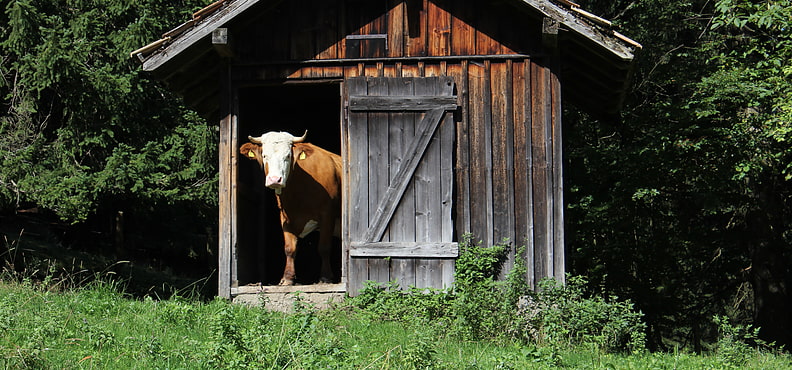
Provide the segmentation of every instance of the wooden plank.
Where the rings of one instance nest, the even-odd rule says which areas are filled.
[[[514,146],[515,150],[514,177],[514,185],[515,199],[514,203],[515,223],[515,246],[525,245],[526,252],[524,256],[518,256],[514,258],[524,258],[527,270],[526,277],[529,286],[534,287],[533,245],[533,225],[531,189],[531,129],[530,60],[514,62],[513,72],[514,126]]]
[[[338,12],[339,6],[336,1],[321,1],[313,3],[316,20],[314,27],[318,28],[314,34],[316,38],[315,44],[317,52],[316,59],[336,59],[341,55],[338,50],[339,44],[338,40],[341,38],[339,33],[340,21]],[[303,9],[299,14],[306,13]]]
[[[551,65],[550,85],[552,101],[551,113],[552,129],[551,139],[552,143],[553,169],[553,275],[558,281],[564,282],[565,278],[564,223],[563,174],[562,128],[561,87],[557,73],[559,64],[556,58]]]
[[[527,60],[524,66],[525,84],[525,98],[524,111],[526,123],[526,137],[527,143],[526,147],[527,165],[526,177],[527,205],[526,215],[527,219],[526,255],[527,279],[528,283],[536,289],[539,281],[535,279],[536,273],[536,232],[534,214],[533,171],[533,135],[532,131],[533,123],[532,107],[533,97],[533,82],[535,78],[533,74],[533,60]]]
[[[450,47],[451,19],[450,13],[440,6],[448,6],[447,0],[434,0],[426,2],[427,12],[428,38],[427,55],[434,56],[445,56],[450,55],[451,45]]]
[[[290,8],[290,14],[299,14],[300,16],[294,17],[290,17],[289,27],[290,31],[290,56],[292,60],[312,59],[317,54],[316,47],[316,38],[314,33],[316,26],[315,12],[307,12],[303,10],[304,4],[300,2],[293,2],[289,2]]]
[[[390,183],[390,175],[388,166],[379,164],[387,163],[389,152],[388,146],[389,126],[389,114],[384,112],[368,112],[368,160],[369,166],[368,183],[368,219],[372,222],[376,220],[376,213],[378,204],[385,195]],[[369,96],[384,96],[388,95],[388,89],[387,80],[383,78],[375,78],[373,79],[368,79],[368,92]],[[382,234],[382,241],[388,241],[389,237],[386,232]],[[352,106],[353,97],[350,97],[350,109]]]
[[[406,56],[425,56],[427,51],[426,44],[427,46],[428,20],[426,11],[428,0],[407,0],[408,23],[407,27],[409,28],[406,52]]]
[[[395,180],[398,170],[403,162],[405,153],[415,135],[415,124],[417,113],[405,113],[399,115],[399,119],[391,122],[389,136],[389,163],[391,182]],[[392,241],[415,241],[415,209],[414,180],[410,182],[394,214],[391,224],[400,226],[389,230]],[[390,79],[389,84],[389,90],[391,94],[399,96],[408,96],[414,94],[414,83],[412,79]],[[414,267],[413,265],[411,283],[414,284]]]
[[[470,174],[469,129],[469,90],[467,61],[462,61],[461,64],[449,66],[449,73],[459,84],[459,90],[458,103],[460,107],[458,114],[456,133],[456,161],[454,170],[455,178],[454,186],[456,191],[456,196],[454,199],[456,206],[456,222],[457,240],[461,240],[464,233],[471,231],[470,220]]]
[[[446,110],[452,110],[456,108],[456,96],[444,96],[419,95],[415,96],[350,96],[349,110],[354,111],[394,111],[413,110],[424,111],[431,108],[440,108]]]
[[[416,231],[416,241],[441,241],[441,211],[440,182],[440,150],[439,131],[440,121],[430,135],[430,142],[422,154],[418,155],[418,165],[415,170],[412,180],[415,184],[415,199],[416,209],[415,215]],[[434,96],[438,95],[436,79],[428,79],[424,78],[415,80],[415,93],[427,96]],[[441,115],[437,121],[443,120]]]
[[[427,77],[435,77],[444,76],[443,68],[441,64],[445,64],[442,62],[438,63],[436,62],[432,62],[434,63],[425,64],[424,67],[424,76]]]
[[[445,110],[441,108],[429,110],[416,129],[417,134],[416,139],[411,144],[406,153],[406,159],[402,165],[396,176],[397,182],[389,186],[384,197],[382,197],[374,217],[364,238],[367,241],[375,241],[380,240],[397,204],[398,199],[400,199],[419,163],[420,155],[425,151],[434,132]]]
[[[239,190],[237,182],[238,180],[238,155],[239,151],[237,149],[240,145],[238,136],[239,134],[239,120],[240,108],[238,87],[233,82],[229,82],[229,90],[231,100],[230,109],[231,113],[229,146],[230,156],[230,202],[231,206],[230,218],[232,255],[231,262],[231,286],[239,286],[239,230],[238,225],[239,211],[237,207]]]
[[[232,283],[231,263],[232,259],[232,228],[231,219],[233,215],[233,204],[231,200],[231,160],[232,113],[231,104],[233,98],[227,78],[220,77],[223,85],[222,104],[225,109],[226,113],[219,123],[220,133],[218,153],[218,168],[219,172],[218,191],[218,244],[218,296],[225,298],[230,298],[230,290]]]
[[[439,261],[435,259],[417,259],[415,263],[416,269],[416,282],[415,286],[418,288],[439,288],[442,280],[442,270]]]
[[[455,259],[442,259],[438,261],[441,272],[440,285],[437,287],[444,289],[448,289],[453,287],[455,267]]]
[[[493,232],[494,228],[494,221],[493,216],[494,212],[493,195],[493,177],[492,170],[493,162],[491,146],[492,144],[492,127],[493,121],[492,110],[493,106],[492,97],[493,93],[491,83],[491,62],[485,59],[484,64],[485,70],[483,74],[484,78],[482,96],[483,97],[482,112],[483,121],[481,125],[483,132],[482,152],[486,171],[485,180],[485,204],[487,216],[487,223],[485,233],[485,246],[493,245],[497,242],[494,238]]]
[[[344,247],[346,252],[347,270],[347,293],[353,296],[357,295],[358,291],[363,288],[363,284],[368,278],[368,260],[349,257],[350,242],[361,237],[367,228],[368,220],[367,188],[354,185],[361,184],[368,180],[363,176],[368,174],[367,149],[367,142],[360,141],[367,138],[367,114],[357,112],[347,112],[348,116],[344,124],[344,136],[346,156],[345,177],[342,182],[345,192],[344,204],[348,205],[341,216],[345,218],[344,239]],[[348,78],[345,84],[345,98],[352,94],[365,94],[367,90],[367,85],[364,78]],[[351,67],[346,70],[351,75],[357,75],[358,67]]]
[[[341,283],[348,285],[350,280],[349,273],[350,258],[349,256],[350,241],[349,231],[350,219],[352,215],[350,204],[350,186],[348,182],[350,178],[350,163],[349,159],[350,147],[350,138],[348,116],[348,101],[349,91],[348,82],[340,83],[341,109],[339,113],[341,148],[340,147],[342,162],[342,184],[341,201],[342,205],[341,220],[341,240],[342,244],[341,259],[342,268],[341,275]]]
[[[534,229],[534,257],[535,277],[536,281],[552,274],[551,236],[552,222],[550,211],[549,213],[552,189],[550,182],[552,176],[548,167],[550,158],[548,134],[550,136],[549,123],[549,79],[544,67],[533,63],[532,71],[532,178]]]
[[[391,78],[400,77],[399,70],[398,72],[396,63],[388,63],[384,65],[383,73],[383,77]]]
[[[356,258],[350,257],[349,262],[349,273],[347,285],[347,293],[352,296],[356,296],[358,293],[364,286],[365,281],[370,280],[368,272],[368,258]]]
[[[355,32],[354,26],[350,21],[350,12],[347,8],[348,5],[346,1],[337,1],[336,6],[338,9],[338,38],[339,38],[337,50],[338,54],[338,58],[348,58],[348,54],[346,48],[346,41],[344,36],[352,34]]]
[[[348,159],[349,165],[349,178],[344,181],[350,188],[349,214],[355,217],[350,216],[349,229],[349,236],[351,240],[358,240],[362,238],[368,228],[368,186],[362,186],[368,183],[368,121],[368,114],[361,112],[353,112],[349,111],[348,128],[347,132],[349,143]],[[367,85],[364,78],[354,78],[347,81],[349,94],[358,94],[367,92]]]
[[[475,54],[475,50],[476,34],[475,29],[465,20],[474,19],[473,12],[474,7],[473,0],[458,0],[453,2],[453,7],[451,22],[452,31],[451,36],[451,55],[471,55]]]
[[[498,243],[504,240],[514,243],[515,239],[514,230],[514,150],[513,143],[514,125],[512,112],[513,106],[511,60],[491,64],[492,102],[492,122],[493,194],[493,242]],[[508,257],[503,266],[501,274],[502,279],[509,272],[513,265],[514,248],[511,248]]]
[[[470,63],[468,67],[469,91],[469,151],[470,161],[469,165],[470,171],[469,183],[470,193],[470,231],[477,240],[482,240],[488,244],[492,242],[490,235],[491,225],[489,218],[491,214],[487,211],[488,195],[492,193],[487,190],[487,178],[491,177],[489,166],[492,162],[487,162],[486,157],[489,150],[489,139],[486,135],[487,130],[484,126],[490,122],[485,119],[485,94],[489,92],[484,87],[486,81],[484,77],[486,71],[483,64]]]
[[[476,24],[476,46],[475,53],[478,55],[497,55],[501,54],[501,45],[497,39],[497,31],[499,27],[499,23],[500,19],[495,17],[478,17]]]
[[[421,76],[418,67],[417,63],[415,64],[403,64],[402,69],[402,77],[419,77]]]
[[[387,283],[391,280],[390,273],[390,262],[388,258],[368,258],[369,280],[375,281],[381,283]]]
[[[446,114],[441,122],[439,138],[440,150],[440,202],[440,223],[441,227],[440,236],[440,240],[445,241],[454,239],[454,228],[452,216],[453,206],[454,168],[454,159],[452,154],[455,149],[455,140],[454,114]],[[453,85],[449,88],[453,89]]]
[[[406,2],[402,0],[389,0],[389,11],[387,17],[387,31],[388,35],[387,44],[387,55],[390,57],[400,57],[404,56],[404,49],[407,36],[406,21]]]
[[[398,282],[400,289],[404,290],[415,285],[415,258],[401,258],[395,257],[391,259],[391,279]]]
[[[360,3],[359,6],[363,8],[363,14],[367,21],[376,14],[376,18],[370,20],[361,30],[361,35],[386,35],[387,29],[387,17],[388,15],[386,2],[367,2]],[[387,44],[386,37],[365,40],[361,40],[361,57],[371,58],[386,57],[386,48]]]
[[[351,243],[350,254],[353,257],[409,257],[416,258],[423,257],[440,258],[438,257],[453,258],[458,257],[459,253],[458,248],[458,243],[454,242],[353,242]]]

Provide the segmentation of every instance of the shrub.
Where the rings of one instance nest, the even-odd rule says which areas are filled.
[[[758,338],[760,328],[749,325],[738,325],[732,324],[728,317],[715,315],[712,319],[718,328],[718,340],[714,351],[717,363],[720,368],[743,368],[757,353],[753,347],[755,346],[761,349],[762,347],[771,348],[775,346],[775,343],[768,343]]]
[[[607,351],[628,351],[637,352],[645,349],[645,336],[646,324],[642,321],[643,313],[635,310],[631,301],[620,301],[614,295],[607,298],[597,296],[585,297],[583,288],[587,283],[585,278],[578,276],[568,276],[566,286],[549,277],[539,282],[539,290],[523,297],[518,306],[518,314],[521,319],[521,334],[525,340],[541,343],[559,344],[563,343],[578,344],[590,344]]]
[[[386,285],[368,282],[358,296],[348,301],[359,309],[361,315],[370,319],[402,322],[435,328],[438,335],[451,335],[464,339],[475,340],[489,338],[515,339],[534,345],[549,345],[553,348],[564,345],[590,345],[609,352],[620,351],[642,351],[645,347],[645,324],[642,320],[643,314],[635,310],[632,302],[620,300],[616,297],[584,296],[585,278],[568,276],[566,285],[549,278],[541,281],[536,292],[531,291],[525,279],[527,269],[522,258],[517,258],[514,266],[503,281],[497,280],[509,249],[508,240],[491,247],[481,247],[472,243],[467,235],[460,244],[460,254],[456,262],[455,281],[453,290],[416,289],[400,290],[396,281]],[[518,255],[524,254],[524,248],[518,248]]]
[[[506,292],[509,286],[497,279],[509,251],[508,240],[491,247],[482,247],[472,243],[470,238],[467,234],[460,245],[460,254],[455,265],[455,273],[453,311],[455,318],[455,328],[462,337],[468,339],[475,339],[500,336],[511,321],[514,308],[504,297],[511,295]]]

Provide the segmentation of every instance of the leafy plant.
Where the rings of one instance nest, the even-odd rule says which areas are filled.
[[[550,345],[581,345],[590,344],[601,350],[639,352],[645,349],[645,334],[646,326],[642,319],[643,314],[635,310],[632,303],[628,301],[620,301],[615,297],[604,298],[599,296],[587,297],[582,293],[587,280],[578,276],[568,276],[565,286],[552,279],[544,279],[540,282],[538,291],[525,296],[519,303],[519,316],[522,317],[520,332],[528,341]]]

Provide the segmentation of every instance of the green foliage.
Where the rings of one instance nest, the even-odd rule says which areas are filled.
[[[646,325],[643,321],[643,314],[635,309],[631,301],[621,301],[612,296],[607,298],[596,296],[588,298],[584,294],[586,281],[583,277],[569,276],[565,284],[561,284],[553,279],[545,279],[540,282],[538,291],[525,297],[519,306],[519,315],[524,318],[521,330],[529,341],[554,345],[592,345],[596,348],[608,351],[627,351],[635,353],[645,350],[645,335]]]
[[[29,0],[4,1],[3,15],[9,21],[0,31],[0,92],[4,102],[0,126],[0,208],[7,210],[22,206],[36,205],[50,210],[66,221],[79,222],[106,210],[146,208],[153,204],[171,204],[185,200],[214,204],[216,168],[215,135],[210,126],[178,103],[178,99],[147,79],[128,53],[158,37],[162,31],[183,20],[188,9],[201,5],[204,1],[183,1],[163,3],[156,1],[78,1],[56,2]]]
[[[715,349],[715,358],[719,362],[720,368],[744,368],[747,364],[755,355],[757,351],[753,348],[755,347],[760,351],[774,347],[774,344],[769,344],[759,338],[759,328],[756,328],[751,325],[734,325],[726,316],[713,316],[713,321],[718,327],[718,339]]]
[[[649,346],[655,350],[682,346],[701,351],[717,340],[717,327],[708,319],[714,315],[729,315],[744,324],[754,319],[766,338],[789,343],[792,322],[776,312],[790,312],[788,293],[780,288],[790,282],[792,193],[789,186],[792,151],[789,143],[792,46],[792,2],[784,1],[593,1],[582,2],[582,7],[617,23],[621,32],[645,45],[637,55],[634,82],[620,117],[590,117],[571,108],[565,114],[565,147],[570,166],[565,167],[566,199],[570,272],[590,278],[589,288],[630,299],[645,315]]]
[[[508,245],[504,243],[490,247],[483,247],[473,244],[469,234],[460,244],[459,256],[455,264],[454,279],[454,295],[453,310],[457,327],[464,337],[472,338],[495,337],[504,333],[507,326],[512,320],[511,315],[515,306],[508,300],[504,300],[504,295],[511,298],[516,294],[510,294],[508,286],[496,280],[506,259],[509,249]]]
[[[562,347],[588,345],[606,352],[628,351],[637,353],[645,350],[646,326],[641,312],[636,311],[632,302],[620,300],[613,296],[606,298],[597,296],[587,297],[584,293],[587,281],[581,277],[569,277],[566,285],[551,279],[541,280],[538,292],[530,291],[524,278],[526,269],[522,258],[517,258],[517,263],[504,282],[496,280],[508,250],[506,243],[488,248],[474,245],[468,237],[460,243],[460,255],[455,266],[455,285],[453,290],[440,291],[412,288],[402,292],[394,281],[386,287],[369,282],[359,295],[349,302],[362,311],[358,314],[371,320],[389,320],[432,330],[435,336],[448,336],[465,340],[497,339],[502,340],[516,340],[525,344],[534,344],[541,347],[528,347],[523,351],[526,358],[555,365],[562,362],[557,350]]]

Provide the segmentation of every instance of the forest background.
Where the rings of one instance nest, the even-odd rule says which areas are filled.
[[[713,315],[725,315],[741,323],[759,326],[762,339],[788,345],[792,343],[792,167],[792,1],[706,0],[579,0],[581,7],[616,23],[620,31],[643,44],[623,111],[616,117],[591,117],[568,104],[564,112],[567,251],[569,273],[588,277],[590,291],[632,300],[645,315],[649,347],[660,350],[678,347],[701,350],[717,337]],[[159,1],[155,0],[1,0],[0,12],[0,232],[10,234],[10,225],[44,224],[52,231],[58,248],[108,252],[116,258],[144,260],[178,274],[207,276],[216,268],[217,170],[217,127],[183,106],[180,100],[142,72],[139,63],[128,55],[207,4],[202,0]],[[115,219],[124,215],[125,240],[114,240]],[[3,252],[2,257],[8,264],[13,255]]]

